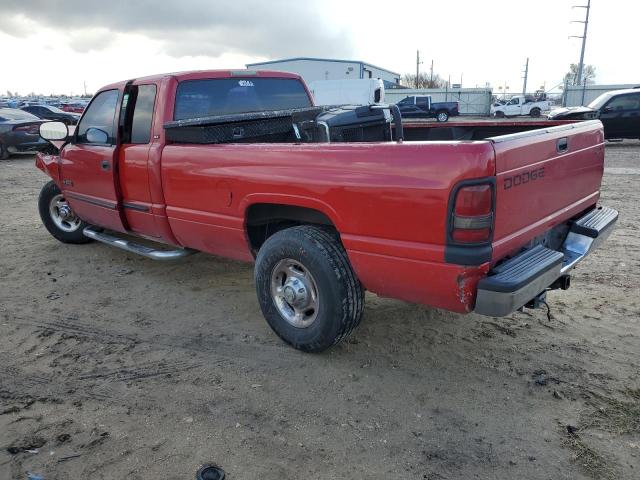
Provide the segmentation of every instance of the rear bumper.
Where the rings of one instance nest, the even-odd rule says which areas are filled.
[[[569,274],[575,265],[601,244],[612,231],[619,213],[611,208],[601,207],[593,210],[574,222],[560,250],[552,250],[541,245],[526,250],[495,268],[479,282],[474,312],[490,316],[505,316],[515,311],[544,291],[559,278]]]

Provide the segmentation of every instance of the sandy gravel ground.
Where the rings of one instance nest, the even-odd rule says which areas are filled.
[[[97,244],[77,246],[59,244],[45,231],[37,216],[36,199],[45,176],[33,167],[33,157],[15,157],[0,163],[0,189],[3,198],[0,255],[0,479],[27,479],[30,472],[46,479],[191,479],[201,462],[222,464],[230,479],[601,479],[640,479],[640,142],[607,145],[603,201],[622,213],[617,229],[604,247],[580,265],[569,291],[549,294],[553,317],[549,322],[544,311],[529,311],[501,319],[459,315],[368,295],[364,321],[350,341],[322,355],[302,354],[283,345],[263,321],[253,292],[252,266],[199,254],[174,264],[161,264]]]

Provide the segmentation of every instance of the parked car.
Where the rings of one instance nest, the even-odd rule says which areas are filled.
[[[136,79],[108,85],[96,93],[73,135],[66,124],[50,122],[41,125],[41,136],[59,144],[60,156],[38,155],[36,165],[53,179],[43,187],[38,202],[42,223],[55,238],[66,243],[97,241],[154,259],[169,260],[199,251],[244,261],[255,261],[255,283],[260,307],[271,328],[286,342],[303,351],[321,351],[343,340],[361,322],[365,291],[462,313],[504,316],[526,305],[542,304],[546,290],[569,287],[572,268],[607,237],[618,217],[616,210],[597,206],[604,163],[603,130],[599,120],[536,130],[529,125],[494,125],[489,136],[480,136],[473,123],[438,128],[455,130],[457,139],[469,128],[475,141],[404,142],[403,121],[396,105],[329,108],[315,106],[301,78],[288,72],[194,71]],[[416,141],[422,130],[435,130],[433,124],[417,123],[406,129]],[[139,243],[127,234],[156,240],[155,246]],[[83,261],[80,249],[76,261]]]
[[[625,89],[606,92],[595,99],[587,106],[563,108],[552,110],[547,117],[553,120],[581,120],[598,119],[604,124],[605,139],[617,138],[640,139],[640,89]]]
[[[459,102],[432,102],[432,97],[429,95],[415,95],[413,96],[408,96],[401,100],[397,103],[403,118],[435,118],[439,122],[444,122],[448,121],[449,117],[459,115]]]
[[[4,160],[14,153],[20,153],[41,151],[50,148],[50,144],[39,136],[39,126],[44,122],[37,117],[21,110],[8,108],[0,108],[0,159]]]
[[[548,111],[550,107],[550,102],[547,100],[529,96],[519,95],[510,98],[506,103],[495,102],[491,107],[490,112],[492,116],[500,117],[523,116],[539,117],[543,111]]]
[[[351,79],[349,80],[320,80],[309,83],[309,88],[313,96],[315,105],[367,105],[380,103],[384,103],[385,99],[385,90],[383,81],[379,79]]]
[[[66,112],[54,106],[38,104],[39,105],[29,105],[21,107],[21,109],[42,119],[56,121],[60,121],[68,125],[75,125],[82,116],[76,113]]]
[[[61,103],[59,106],[60,109],[65,112],[75,113],[82,114],[87,104],[75,102],[77,103]]]

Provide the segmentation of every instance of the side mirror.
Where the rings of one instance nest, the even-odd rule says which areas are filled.
[[[612,108],[607,106],[607,107],[602,108],[601,113],[609,113],[613,111],[613,109]]]
[[[86,134],[86,139],[88,143],[93,143],[104,144],[108,143],[108,136],[107,132],[97,128],[92,127],[87,129]]]
[[[52,122],[46,122],[41,124],[39,128],[39,134],[42,139],[49,141],[63,141],[67,139],[69,135],[68,127],[65,123],[61,122],[54,121]]]

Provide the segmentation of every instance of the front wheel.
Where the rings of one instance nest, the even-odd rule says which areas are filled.
[[[305,225],[282,230],[269,237],[260,249],[256,260],[255,279],[257,293],[262,312],[274,332],[287,343],[297,349],[308,352],[320,352],[336,344],[349,335],[361,320],[364,302],[363,288],[352,269],[345,251],[336,235],[319,227]]]
[[[436,120],[439,122],[447,122],[449,118],[449,113],[446,111],[438,111],[436,115]]]
[[[88,224],[80,219],[73,211],[67,202],[63,194],[55,182],[49,181],[42,189],[38,200],[38,204],[40,216],[43,223],[46,228],[53,237],[64,243],[81,244],[90,242],[92,240],[83,234],[83,230]]]

